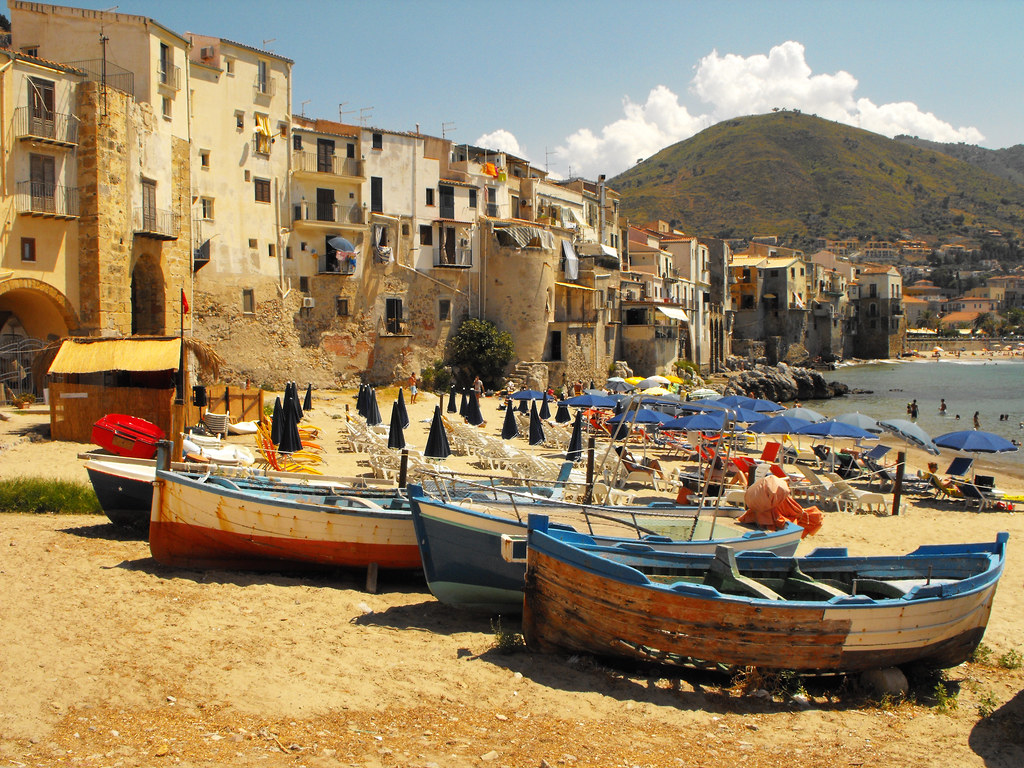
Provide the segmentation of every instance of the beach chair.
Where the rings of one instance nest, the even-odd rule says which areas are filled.
[[[956,457],[951,462],[945,473],[946,475],[958,480],[967,478],[973,466],[974,458],[966,457]]]
[[[837,501],[843,503],[847,510],[855,513],[866,512],[878,514],[888,514],[888,507],[885,497],[881,493],[853,488],[840,475],[833,473],[825,473],[832,482]]]
[[[230,418],[230,414],[218,414],[207,411],[203,416],[203,423],[210,432],[222,438],[227,435]]]
[[[782,443],[777,441],[768,441],[765,445],[760,456],[760,461],[772,463],[778,460],[782,447]]]

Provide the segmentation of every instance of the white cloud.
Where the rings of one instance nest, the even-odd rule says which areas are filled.
[[[623,117],[595,132],[585,127],[568,136],[555,151],[558,164],[575,174],[595,179],[599,173],[615,174],[667,146],[691,136],[708,125],[736,116],[763,113],[776,107],[796,109],[889,136],[904,133],[939,141],[981,142],[983,135],[973,126],[957,128],[908,101],[876,105],[870,99],[856,96],[858,81],[852,74],[841,70],[833,74],[813,74],[806,61],[804,45],[792,40],[773,47],[767,55],[757,54],[746,57],[734,54],[721,55],[714,50],[699,61],[689,90],[709,108],[708,113],[694,117],[671,89],[661,84],[650,90],[646,103],[639,104],[626,97],[623,101]],[[482,144],[495,143],[493,137],[507,137],[517,147],[516,137],[504,130],[479,139]]]
[[[504,129],[499,129],[490,133],[480,136],[474,143],[478,146],[503,151],[525,159],[529,159],[524,155],[516,136],[509,131]]]

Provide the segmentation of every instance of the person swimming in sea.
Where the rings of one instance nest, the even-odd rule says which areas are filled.
[[[947,408],[944,398],[942,398],[940,403],[939,410],[939,415],[945,416]]]

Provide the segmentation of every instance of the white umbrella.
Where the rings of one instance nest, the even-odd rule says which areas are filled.
[[[637,383],[637,388],[643,390],[654,387],[664,387],[672,383],[667,378],[659,375],[652,375]]]

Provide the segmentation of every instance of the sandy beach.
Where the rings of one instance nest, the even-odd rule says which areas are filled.
[[[499,652],[490,617],[457,612],[436,602],[416,575],[383,574],[376,595],[365,592],[362,572],[298,577],[163,568],[151,558],[147,543],[115,528],[102,516],[0,514],[0,614],[3,618],[3,652],[0,656],[0,765],[466,766],[776,766],[933,766],[1018,766],[1024,763],[1024,670],[999,666],[1024,651],[1024,563],[1017,555],[1024,532],[1024,514],[1000,512],[973,513],[940,501],[905,499],[899,517],[828,513],[821,532],[800,544],[802,554],[817,546],[847,546],[853,554],[902,553],[923,544],[991,540],[1002,530],[1011,532],[1010,553],[984,643],[989,657],[946,671],[945,689],[956,696],[956,707],[936,705],[933,679],[915,688],[916,701],[874,701],[851,680],[808,680],[806,702],[752,695],[722,676],[605,666],[589,659]],[[0,477],[43,476],[88,481],[76,454],[88,447],[35,438],[48,416],[40,405],[0,423]],[[327,473],[369,474],[359,455],[340,451],[346,404],[354,410],[354,393],[317,393],[307,421],[322,428]],[[410,409],[409,443],[422,449],[436,397],[424,393]],[[495,398],[484,398],[485,432],[499,434],[502,414]],[[1000,471],[997,487],[1024,493],[1024,477]],[[483,471],[462,456],[445,462],[457,471]],[[387,421],[395,389],[380,393],[381,412]],[[924,467],[926,456],[911,450],[910,467]],[[502,624],[515,631],[517,618]]]

